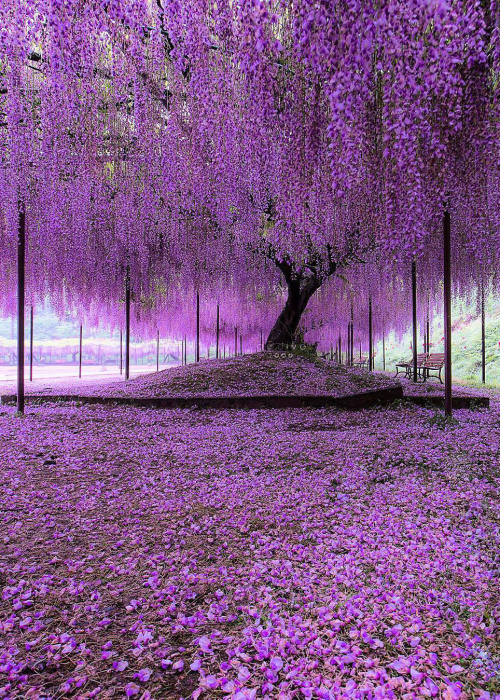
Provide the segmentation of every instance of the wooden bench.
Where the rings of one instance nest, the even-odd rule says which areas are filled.
[[[366,368],[368,367],[369,357],[367,356],[360,356],[362,357],[357,357],[353,358],[353,366],[355,367],[362,368]]]
[[[401,362],[396,364],[396,369],[397,369],[395,377],[397,377],[400,369],[404,371],[406,378],[410,379],[413,371],[413,357],[407,362]],[[417,366],[418,376],[421,377],[421,372],[428,358],[428,353],[423,353],[421,354],[417,354]]]
[[[440,383],[443,384],[441,373],[445,363],[445,353],[435,353],[433,354],[429,354],[427,358],[422,366],[423,376],[423,380],[426,381],[426,379],[431,377],[430,371],[434,371],[437,372],[436,378],[439,378]]]

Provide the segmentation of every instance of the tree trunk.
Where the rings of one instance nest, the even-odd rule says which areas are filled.
[[[321,285],[321,281],[316,277],[305,279],[300,278],[287,281],[288,289],[288,295],[286,303],[275,324],[271,330],[265,345],[266,350],[284,349],[292,344],[296,341],[296,334],[300,321],[310,299]]]

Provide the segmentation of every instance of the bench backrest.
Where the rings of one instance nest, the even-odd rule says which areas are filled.
[[[426,361],[426,364],[431,365],[443,365],[445,361],[445,354],[443,353],[434,353],[429,355]]]
[[[420,363],[426,360],[428,356],[427,353],[422,353],[424,354],[417,354],[417,363]],[[410,365],[414,364],[413,363],[413,355],[410,360],[409,360],[407,364]]]

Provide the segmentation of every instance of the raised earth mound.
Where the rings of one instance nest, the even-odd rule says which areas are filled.
[[[322,358],[284,353],[263,352],[234,358],[205,360],[197,364],[170,368],[157,373],[144,375],[126,382],[122,380],[56,382],[48,387],[45,381],[26,384],[27,401],[71,401],[75,399],[93,403],[122,403],[163,408],[278,408],[304,406],[318,407],[335,405],[348,408],[362,408],[403,398],[415,403],[440,406],[444,403],[442,386],[433,382],[413,384],[404,379],[400,382],[383,373],[370,373],[365,370],[348,368]],[[486,393],[468,388],[454,387],[453,408],[485,407],[490,404]],[[6,392],[12,387],[0,387],[1,403],[15,403],[15,394]]]
[[[127,382],[117,382],[107,386],[96,387],[91,393],[110,396],[157,397],[207,397],[271,395],[292,396],[310,396],[317,395],[344,396],[397,386],[397,382],[386,376],[371,374],[363,370],[349,369],[320,358],[269,352],[262,352],[233,358],[205,361],[195,364],[167,369],[157,373],[142,376]]]

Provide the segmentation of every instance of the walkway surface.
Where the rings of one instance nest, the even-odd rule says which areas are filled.
[[[0,462],[2,466],[0,572],[4,587],[0,628],[2,632],[3,697],[208,698],[438,698],[452,700],[495,700],[500,692],[500,613],[498,593],[498,552],[500,548],[500,403],[492,403],[490,411],[457,411],[454,422],[443,421],[441,412],[395,402],[375,410],[298,409],[239,411],[155,411],[123,406],[28,405],[25,417],[16,416],[14,408],[0,408]]]

